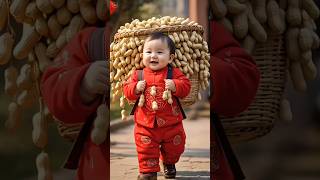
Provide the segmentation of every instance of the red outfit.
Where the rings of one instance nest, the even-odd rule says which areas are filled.
[[[134,113],[134,117],[136,125],[135,128],[135,140],[137,148],[139,162],[140,172],[156,172],[160,170],[159,164],[158,162],[160,154],[159,147],[161,144],[161,154],[163,162],[169,164],[175,164],[184,150],[185,137],[182,122],[183,116],[175,98],[173,98],[173,104],[171,105],[166,101],[161,98],[165,89],[165,79],[167,78],[168,66],[158,71],[154,71],[148,68],[143,68],[143,78],[146,82],[145,92],[144,90],[145,102],[143,107],[137,107]],[[189,94],[191,87],[190,81],[183,74],[178,68],[172,68],[173,77],[172,78],[176,87],[176,91],[171,94],[179,98],[184,98]],[[129,80],[124,84],[123,89],[125,97],[131,101],[136,101],[140,95],[135,94],[136,85],[138,81],[138,71],[135,71]],[[156,86],[156,97],[152,96],[150,92],[152,86]],[[158,105],[158,110],[154,111],[152,108],[152,101],[156,101]]]
[[[226,116],[234,116],[244,111],[250,104],[254,98],[259,85],[260,75],[255,63],[251,56],[246,53],[244,49],[241,48],[239,44],[225,28],[220,24],[212,21],[210,22],[211,36],[210,40],[211,66],[210,68],[211,74],[212,92],[211,93],[210,103],[211,111],[215,112],[219,115]],[[211,163],[217,162],[218,166],[211,164],[211,177],[215,180],[237,180],[241,177],[234,177],[226,158],[225,153],[221,146],[216,134],[213,132],[211,139],[211,143],[214,148],[212,156]]]
[[[175,98],[173,98],[173,104],[171,105],[167,103],[164,99],[163,101],[162,96],[165,89],[165,80],[167,77],[167,73],[168,69],[167,67],[163,69],[158,71],[153,71],[148,68],[144,68],[143,72],[144,80],[146,81],[146,85],[144,93],[145,97],[145,103],[143,107],[137,107],[136,111],[134,115],[135,122],[143,126],[150,128],[155,128],[155,120],[157,120],[157,127],[165,127],[173,125],[182,121],[183,117]],[[184,76],[182,72],[177,68],[172,68],[173,72],[173,76],[172,80],[174,81],[176,87],[176,91],[171,93],[173,94],[171,95],[181,98],[185,97],[189,94],[191,86],[189,79]],[[140,95],[136,95],[135,92],[136,85],[138,81],[138,75],[136,70],[129,80],[124,84],[123,88],[124,94],[127,99],[131,101],[136,101]],[[156,86],[156,97],[154,97],[150,94],[150,90],[152,86]],[[159,110],[155,111],[153,110],[151,105],[154,100],[157,102]]]

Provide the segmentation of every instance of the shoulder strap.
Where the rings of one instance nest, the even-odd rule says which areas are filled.
[[[178,105],[183,117],[183,119],[186,119],[186,115],[182,107],[178,97],[174,96],[174,97],[176,100]],[[168,79],[172,79],[173,77],[173,71],[172,66],[168,65],[167,78]]]
[[[138,75],[138,81],[143,80],[144,79],[144,75],[143,70],[137,70],[138,72],[137,71]]]
[[[168,79],[172,79],[173,77],[173,71],[171,66],[169,65],[168,64],[167,78]]]
[[[90,60],[93,61],[106,60],[106,55],[107,55],[105,47],[106,47],[105,44],[105,33],[104,35],[105,28],[97,28],[91,35],[89,40],[88,43],[88,55]]]

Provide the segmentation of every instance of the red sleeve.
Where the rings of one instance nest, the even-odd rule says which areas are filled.
[[[212,93],[210,101],[214,111],[223,116],[234,116],[247,109],[247,108],[254,99],[259,84],[260,74],[252,57],[246,53],[244,49],[241,48],[239,44],[223,26],[213,21],[210,22],[211,34],[210,44],[211,58],[211,77]]]
[[[134,74],[133,72],[131,76],[123,85],[123,91],[126,98],[130,101],[134,101],[138,99],[138,98],[140,96],[135,94],[135,89],[138,81],[137,76],[138,78],[138,74],[137,72],[139,71],[134,71]]]
[[[79,90],[81,82],[87,70],[90,65],[90,61],[87,52],[88,39],[90,35],[95,29],[94,27],[90,28],[87,28],[78,33],[68,44],[60,53],[54,60],[54,65],[48,68],[44,73],[42,77],[41,84],[41,89],[43,97],[51,113],[58,119],[66,123],[71,123],[84,122],[89,115],[96,110],[99,102],[96,101],[89,105],[83,103],[80,97]]]
[[[189,93],[191,88],[191,84],[188,78],[177,68],[173,68],[173,75],[174,75],[172,80],[174,81],[176,87],[176,91],[172,94],[177,97],[182,98],[186,97]]]

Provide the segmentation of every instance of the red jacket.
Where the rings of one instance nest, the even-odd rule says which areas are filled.
[[[182,121],[183,117],[179,107],[175,98],[173,98],[173,104],[171,105],[166,101],[162,100],[162,96],[165,89],[165,81],[163,80],[167,78],[168,67],[158,71],[154,71],[148,68],[143,68],[143,78],[146,82],[146,85],[144,93],[145,97],[145,102],[143,107],[137,107],[135,111],[134,116],[135,122],[141,125],[146,127],[153,128],[155,123],[154,121],[157,120],[157,125],[162,127],[166,127],[175,124]],[[176,90],[172,95],[179,98],[183,98],[187,96],[190,92],[191,86],[189,79],[177,68],[172,68],[173,77],[172,78],[175,84]],[[138,74],[136,70],[129,80],[124,84],[123,89],[125,97],[131,101],[136,101],[140,95],[136,95],[135,92],[136,85],[138,81]],[[156,86],[156,91],[157,93],[155,98],[150,94],[150,90],[152,86]],[[155,111],[152,110],[152,103],[154,100],[157,102],[159,110]]]

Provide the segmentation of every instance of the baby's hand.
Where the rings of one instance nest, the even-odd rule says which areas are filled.
[[[143,92],[146,86],[146,81],[145,80],[141,80],[140,82],[139,80],[136,86],[136,94],[140,94],[138,93]]]
[[[171,79],[165,79],[165,89],[172,90],[170,91],[175,92],[176,91],[176,87],[174,81]]]

